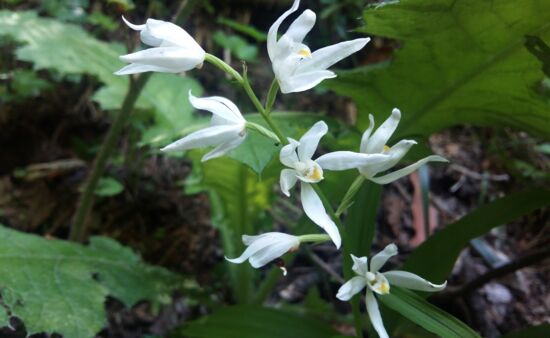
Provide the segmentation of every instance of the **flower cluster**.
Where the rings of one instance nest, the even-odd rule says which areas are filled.
[[[316,122],[299,140],[287,138],[279,131],[267,113],[269,102],[264,109],[250,87],[246,75],[242,76],[223,61],[205,52],[201,47],[186,31],[172,23],[151,19],[142,25],[135,25],[123,18],[125,23],[132,29],[140,32],[141,41],[152,48],[121,56],[121,60],[131,63],[114,74],[122,75],[153,71],[158,72],[179,73],[201,67],[205,61],[209,62],[233,76],[244,88],[272,130],[270,130],[246,120],[236,105],[228,99],[216,96],[199,98],[189,93],[189,100],[194,108],[211,112],[212,118],[209,126],[188,135],[162,148],[164,152],[187,150],[196,148],[215,147],[201,159],[206,161],[223,156],[241,144],[247,136],[247,129],[258,131],[282,144],[279,157],[284,168],[280,174],[280,188],[282,193],[288,197],[292,188],[299,182],[301,202],[305,215],[327,233],[296,236],[278,232],[270,232],[255,236],[243,235],[242,240],[247,248],[238,258],[225,258],[230,262],[239,264],[248,261],[255,268],[259,268],[291,251],[297,250],[302,243],[311,242],[316,243],[331,240],[338,249],[343,245],[338,225],[338,216],[331,210],[328,214],[318,184],[324,179],[325,171],[358,170],[359,176],[378,184],[387,184],[411,173],[427,162],[446,162],[445,158],[435,155],[429,156],[401,169],[386,173],[398,164],[416,142],[412,140],[401,140],[391,147],[387,145],[398,126],[401,116],[400,110],[394,109],[388,119],[376,130],[373,116],[369,114],[370,124],[362,137],[358,152],[350,151],[331,152],[313,159],[321,139],[328,131],[328,125],[323,121]],[[313,52],[302,42],[315,24],[316,14],[310,10],[306,10],[294,20],[284,34],[278,37],[280,25],[297,10],[301,1],[295,0],[291,8],[275,21],[268,32],[267,49],[275,77],[275,95],[279,87],[283,94],[299,92],[311,89],[324,80],[336,77],[329,67],[363,48],[371,39],[364,38],[343,42],[322,48]],[[354,262],[353,269],[358,275],[342,286],[336,296],[342,300],[347,300],[366,287],[367,309],[372,322],[381,337],[387,337],[380,316],[374,294],[382,295],[390,293],[390,284],[425,291],[438,291],[446,286],[432,284],[413,274],[401,271],[378,272],[388,258],[398,253],[394,244],[372,258],[369,268],[366,257],[358,258],[352,255]]]

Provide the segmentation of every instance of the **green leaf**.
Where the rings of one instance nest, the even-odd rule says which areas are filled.
[[[545,0],[524,0],[519,11],[516,0],[502,0],[497,2],[473,0],[402,0],[397,2],[367,9],[364,14],[366,25],[360,31],[370,34],[399,40],[404,46],[395,52],[392,62],[340,73],[338,78],[327,82],[326,86],[352,98],[359,107],[358,126],[365,129],[368,124],[368,113],[373,113],[379,125],[389,115],[393,107],[399,107],[403,113],[403,118],[395,139],[405,136],[418,135],[428,136],[435,132],[451,126],[468,123],[482,126],[519,128],[546,139],[550,138],[550,119],[548,103],[533,90],[540,85],[544,75],[541,69],[541,62],[525,48],[525,35],[537,36],[546,41],[550,40],[550,2]]]
[[[121,193],[124,189],[124,185],[119,181],[111,177],[102,177],[98,182],[94,193],[98,196],[106,197],[115,196]]]
[[[523,329],[504,335],[502,338],[523,338],[527,337],[530,338],[546,338],[550,336],[550,324],[541,324],[543,325],[534,326]]]
[[[281,147],[275,144],[274,141],[254,131],[248,131],[247,137],[241,145],[229,154],[229,156],[245,164],[255,171],[256,173],[260,175],[273,158],[279,154]],[[332,128],[338,126],[335,120],[318,114],[290,112],[276,112],[271,114],[274,121],[284,135],[298,139],[304,133],[316,122],[321,119],[325,121]],[[268,128],[262,117],[258,114],[248,114],[245,116],[248,121],[256,123]]]
[[[3,302],[13,315],[22,319],[29,334],[44,332],[51,333],[56,332],[66,337],[85,338],[94,336],[106,323],[104,304],[107,294],[122,301],[126,306],[131,306],[140,300],[149,299],[156,301],[168,299],[169,292],[176,288],[180,281],[179,277],[163,269],[144,264],[134,252],[110,239],[97,237],[92,238],[88,246],[60,240],[50,240],[34,235],[19,232],[0,226],[0,240],[3,244],[0,248],[0,292]],[[5,320],[3,313],[0,320]]]
[[[240,305],[222,309],[215,312],[211,315],[188,324],[179,332],[187,337],[194,338],[272,338],[291,337],[310,338],[329,338],[336,335],[336,331],[329,326],[327,322],[320,321],[310,317],[302,316],[278,310],[252,306],[246,306]]]
[[[550,191],[540,190],[531,190],[523,192],[515,193],[496,200],[480,207],[458,221],[447,226],[430,237],[411,254],[404,265],[404,270],[411,271],[433,282],[443,281],[448,277],[461,250],[468,244],[470,240],[486,233],[493,228],[510,222],[539,208],[550,205]]]
[[[228,35],[220,31],[218,31],[213,34],[213,39],[217,44],[223,48],[229,49],[233,55],[240,60],[247,61],[253,61],[257,58],[258,49],[256,46],[249,43],[241,37],[236,35]]]
[[[261,215],[271,206],[272,188],[275,178],[265,178],[260,182],[254,172],[244,165],[233,159],[226,157],[216,159],[205,162],[200,162],[201,152],[192,152],[193,164],[193,170],[186,183],[186,194],[193,194],[207,191],[211,204],[212,222],[215,227],[220,230],[224,255],[228,257],[238,257],[244,249],[241,239],[242,234],[256,234],[258,229],[256,225],[261,222]],[[248,302],[252,296],[252,286],[254,281],[252,269],[248,264],[228,264],[230,275],[230,279],[236,298],[241,302]]]
[[[429,331],[434,333],[441,337],[450,338],[463,338],[474,337],[481,338],[478,334],[468,326],[453,316],[426,301],[426,300],[413,292],[393,286],[390,294],[378,297],[383,304],[396,311],[405,317]]]
[[[219,23],[231,28],[237,32],[247,35],[253,38],[258,42],[265,42],[267,39],[267,34],[264,32],[257,29],[250,25],[242,24],[233,20],[226,18],[222,17],[218,19],[218,23]]]

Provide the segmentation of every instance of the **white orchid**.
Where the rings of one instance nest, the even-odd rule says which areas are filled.
[[[358,258],[351,254],[354,263],[352,269],[357,275],[341,286],[336,297],[343,301],[348,301],[356,294],[360,292],[363,288],[367,287],[366,296],[366,306],[369,317],[373,326],[381,338],[389,338],[384,326],[374,293],[381,296],[389,294],[391,285],[397,286],[414,290],[430,292],[440,291],[446,287],[446,281],[442,284],[434,284],[410,272],[396,270],[380,273],[379,271],[389,258],[398,254],[398,250],[395,244],[390,244],[372,258],[369,266],[367,257]]]
[[[424,158],[408,166],[385,175],[376,177],[376,175],[392,168],[405,156],[412,146],[417,143],[413,140],[401,140],[392,147],[387,146],[386,144],[398,126],[401,117],[401,113],[399,109],[393,109],[391,116],[372,134],[375,125],[373,116],[369,114],[369,119],[370,123],[368,128],[364,133],[362,137],[360,148],[361,153],[370,158],[356,166],[360,173],[369,180],[379,184],[386,184],[392,182],[413,172],[423,165],[428,162],[449,162],[444,158],[437,155],[432,155]],[[317,159],[317,163],[327,170],[344,170],[350,167],[348,164],[344,163],[346,156],[352,156],[353,152],[337,151],[322,156]]]
[[[343,42],[320,49],[312,53],[309,48],[302,42],[314,25],[316,20],[316,14],[310,10],[304,11],[290,26],[287,31],[281,38],[277,39],[278,30],[283,21],[298,9],[300,1],[295,0],[291,8],[276,20],[269,30],[267,44],[269,56],[273,66],[273,70],[283,93],[301,92],[312,88],[324,80],[336,77],[335,73],[326,69],[336,63],[361,49],[369,42],[371,38],[362,38]]]
[[[291,169],[282,169],[280,176],[280,181],[281,191],[287,196],[291,196],[289,191],[300,179],[301,183],[301,200],[304,211],[311,220],[325,230],[338,249],[341,244],[341,238],[338,229],[336,225],[327,213],[320,198],[315,191],[312,185],[323,180],[323,167],[316,162],[312,158],[318,146],[320,140],[328,131],[328,127],[325,122],[320,121],[315,124],[301,137],[299,141],[289,138],[289,144],[284,146],[280,152],[280,162]],[[349,169],[366,163],[369,159],[366,155],[349,152],[345,152],[340,156],[336,156],[330,161],[326,161],[326,165],[340,165],[340,167]]]
[[[276,259],[288,252],[297,250],[300,245],[300,241],[299,237],[278,232],[269,232],[256,236],[252,236],[242,235],[242,241],[247,247],[246,249],[240,257],[232,259],[226,257],[227,260],[233,263],[240,264],[248,259],[253,268],[259,268]]]
[[[140,25],[132,24],[123,17],[124,22],[131,28],[139,32],[142,42],[155,48],[148,49],[125,55],[120,56],[121,61],[131,63],[115,73],[117,75],[123,75],[139,73],[151,71],[173,73],[178,73],[198,67],[204,62],[206,53],[194,39],[182,28],[172,23],[153,19],[147,19],[146,24]]]
[[[189,99],[192,105],[197,109],[205,110],[209,111],[213,114],[210,127],[205,128],[188,135],[181,139],[172,143],[161,149],[161,151],[167,152],[194,149],[212,146],[217,146],[212,151],[203,156],[202,161],[205,161],[222,156],[240,145],[244,140],[246,136],[246,122],[238,108],[234,103],[225,98],[216,96],[203,98],[198,98],[194,96],[189,91]]]

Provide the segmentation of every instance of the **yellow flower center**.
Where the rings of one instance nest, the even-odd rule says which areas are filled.
[[[390,151],[391,149],[392,148],[387,145],[384,145],[383,153],[384,151],[385,153]]]
[[[310,50],[306,48],[301,48],[303,49],[299,50],[297,54],[302,57],[305,58],[310,58],[311,56],[312,55]]]
[[[317,180],[315,181],[322,179],[322,174],[321,172],[317,166],[313,166],[309,171],[306,177],[309,179],[313,180]]]

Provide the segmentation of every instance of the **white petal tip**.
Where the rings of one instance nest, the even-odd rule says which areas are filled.
[[[316,13],[309,9],[306,9],[303,13],[302,15],[305,16],[305,17],[308,21],[315,22],[316,18]]]
[[[389,254],[397,254],[398,250],[398,248],[394,243],[392,243],[388,245],[383,249]]]
[[[135,30],[141,30],[145,29],[145,25],[137,25],[130,22],[123,16],[122,15],[122,20],[124,21],[126,25]]]
[[[392,111],[392,117],[400,119],[401,117],[401,112],[398,108],[394,108]]]

